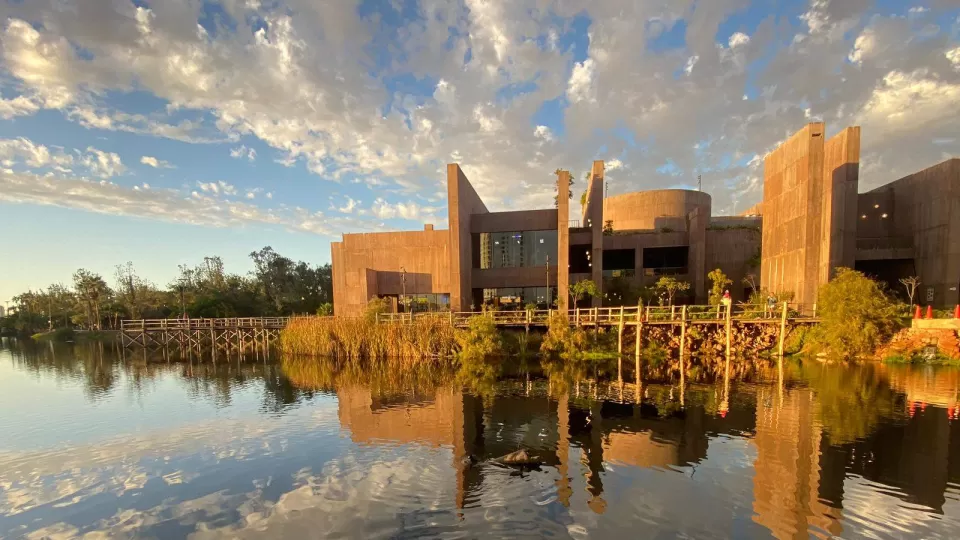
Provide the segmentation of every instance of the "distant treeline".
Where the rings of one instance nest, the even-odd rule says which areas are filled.
[[[193,317],[234,317],[324,313],[332,313],[332,269],[330,264],[319,266],[283,257],[268,246],[250,254],[256,269],[247,275],[227,274],[220,256],[205,257],[198,266],[179,265],[178,276],[168,284],[159,286],[142,278],[131,262],[116,266],[111,285],[103,276],[81,268],[74,273],[70,284],[56,283],[38,291],[27,291],[13,298],[10,313],[0,321],[0,329],[28,333],[48,328],[51,322],[54,328],[77,327],[92,329],[116,328],[121,319]]]

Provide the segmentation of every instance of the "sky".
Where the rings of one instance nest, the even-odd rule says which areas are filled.
[[[231,273],[250,272],[249,253],[266,245],[291,258],[322,264],[330,261],[329,243],[345,232],[420,229],[426,223],[446,227],[445,164],[458,162],[491,210],[551,207],[555,169],[564,167],[581,179],[593,160],[605,160],[610,194],[646,189],[695,187],[700,174],[716,215],[739,213],[761,200],[763,156],[808,122],[826,121],[828,136],[849,125],[862,125],[861,190],[869,189],[960,154],[960,0],[223,0],[0,0],[0,303],[22,291],[64,282],[81,266],[102,274],[112,284],[115,266],[131,260],[141,275],[161,286],[173,280],[178,264],[198,264],[204,256],[220,255]]]

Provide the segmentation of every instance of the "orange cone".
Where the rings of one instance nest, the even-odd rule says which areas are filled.
[[[919,305],[915,305],[915,308],[914,319],[921,319],[922,317],[921,312],[921,308]]]
[[[932,306],[928,305],[927,308],[926,317],[924,318],[929,319],[933,319],[933,313]]]
[[[959,304],[955,307],[954,318],[956,319],[960,319],[960,304]]]

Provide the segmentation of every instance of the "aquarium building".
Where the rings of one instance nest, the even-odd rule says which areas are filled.
[[[837,266],[855,267],[893,284],[906,275],[918,275],[922,283],[918,300],[942,307],[957,304],[960,281],[960,159],[953,159],[866,193],[858,193],[860,129],[848,128],[826,141],[823,123],[809,124],[765,158],[763,201],[741,216],[713,216],[709,193],[677,189],[642,191],[604,197],[604,162],[594,161],[582,203],[569,197],[569,172],[560,172],[557,208],[490,212],[457,164],[447,165],[448,229],[441,230],[427,224],[421,231],[343,234],[342,241],[331,243],[335,314],[358,315],[372,297],[386,298],[396,310],[478,310],[484,304],[515,310],[531,304],[544,308],[568,297],[570,284],[586,279],[595,281],[603,294],[581,302],[582,306],[608,306],[637,301],[627,292],[656,282],[661,276],[673,276],[692,285],[684,302],[706,302],[709,285],[706,274],[718,267],[734,282],[729,288],[735,300],[745,299],[754,287],[793,293],[797,302],[815,304],[817,291]],[[571,203],[580,206],[579,219],[569,220]]]

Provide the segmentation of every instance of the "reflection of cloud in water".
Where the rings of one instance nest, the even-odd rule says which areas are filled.
[[[337,428],[336,409],[318,408],[306,413],[288,415],[281,420],[257,417],[242,420],[230,419],[215,419],[167,431],[152,432],[144,435],[116,438],[97,443],[37,452],[0,452],[0,537],[26,527],[55,526],[52,520],[92,512],[96,513],[107,507],[132,506],[135,498],[149,492],[154,497],[183,497],[188,491],[198,489],[189,483],[207,474],[216,482],[215,474],[223,474],[222,468],[237,467],[238,462],[263,459],[287,451],[291,436],[308,443],[323,437],[334,440]]]

